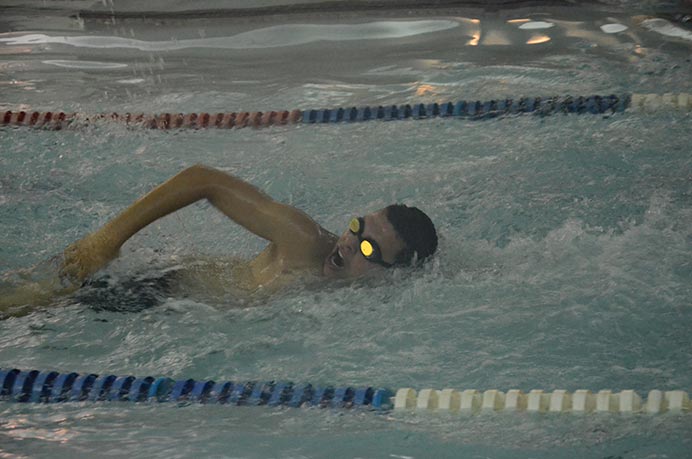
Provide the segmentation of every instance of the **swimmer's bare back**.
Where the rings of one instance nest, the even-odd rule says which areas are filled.
[[[337,239],[335,235],[324,229],[303,212],[291,206],[275,201],[252,185],[227,173],[197,164],[181,172],[148,193],[99,229],[67,247],[64,252],[61,264],[58,268],[59,282],[47,281],[40,285],[20,286],[14,294],[2,295],[4,299],[0,299],[0,311],[8,312],[19,303],[29,301],[33,295],[37,304],[44,303],[51,297],[75,291],[86,280],[118,256],[121,246],[138,231],[160,218],[200,200],[206,199],[216,208],[244,228],[268,241],[268,246],[256,257],[248,263],[243,283],[249,289],[264,287],[268,289],[285,284],[285,278],[291,278],[300,272],[319,274],[325,259],[333,249]]]

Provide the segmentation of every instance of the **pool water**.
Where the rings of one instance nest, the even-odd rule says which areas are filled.
[[[653,114],[518,116],[478,121],[445,119],[232,130],[145,131],[106,123],[59,131],[0,127],[0,274],[6,275],[56,255],[68,244],[102,224],[155,185],[193,163],[205,163],[240,176],[282,201],[303,209],[325,227],[340,233],[350,218],[399,201],[418,206],[431,215],[441,236],[439,255],[414,275],[396,270],[382,282],[313,288],[299,285],[259,305],[247,306],[240,298],[164,297],[160,305],[129,313],[110,311],[71,297],[26,316],[0,321],[0,367],[221,380],[288,380],[318,384],[455,389],[634,389],[644,396],[650,390],[692,389],[692,231],[692,169],[689,113],[662,112]],[[564,94],[582,95],[633,92],[690,92],[690,41],[651,30],[637,16],[655,14],[623,6],[509,8],[500,12],[461,9],[287,14],[196,19],[68,19],[68,11],[17,10],[0,24],[1,109],[148,112],[227,111],[308,108]],[[692,418],[689,413],[654,416],[487,414],[475,416],[213,406],[94,404],[28,405],[4,402],[0,407],[0,451],[3,457],[73,457],[93,454],[115,457],[496,457],[687,457],[692,445]],[[264,245],[203,202],[153,223],[124,246],[121,257],[105,270],[114,279],[157,272],[187,256],[253,256]],[[521,18],[554,24],[546,29],[519,29]],[[605,33],[603,24],[624,24],[626,31]],[[30,33],[46,36],[35,43],[17,39]],[[675,16],[669,11],[659,11],[662,20]]]

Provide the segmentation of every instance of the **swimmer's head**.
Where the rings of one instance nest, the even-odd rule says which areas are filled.
[[[428,216],[417,208],[399,204],[395,204],[370,214],[352,219],[348,227],[340,237],[332,252],[323,262],[323,272],[327,277],[342,278],[351,278],[358,277],[394,266],[408,266],[421,263],[435,252],[437,245],[437,235],[434,225]]]

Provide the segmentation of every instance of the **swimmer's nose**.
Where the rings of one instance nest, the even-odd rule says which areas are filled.
[[[344,244],[340,247],[345,254],[352,255],[356,252],[356,249],[358,242],[357,238],[355,236],[351,235],[351,237],[348,237]]]

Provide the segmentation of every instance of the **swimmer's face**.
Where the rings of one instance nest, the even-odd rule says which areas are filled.
[[[382,265],[369,260],[362,254],[360,246],[361,240],[366,239],[375,243],[381,255],[381,260],[385,263],[393,264],[398,253],[406,247],[389,221],[384,210],[366,215],[361,219],[364,223],[360,237],[347,228],[337,242],[332,252],[325,260],[323,264],[323,274],[328,277],[337,278],[356,278],[388,269]]]

